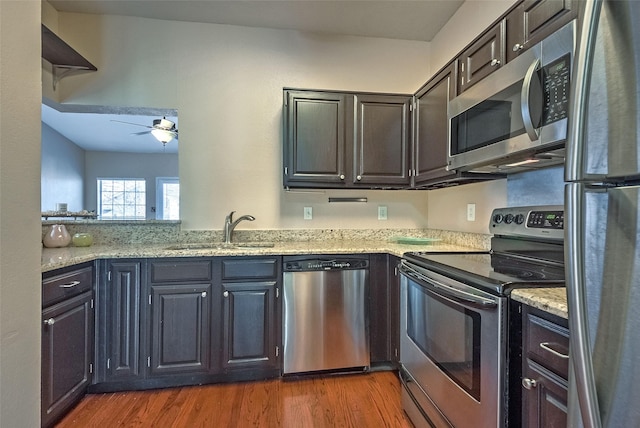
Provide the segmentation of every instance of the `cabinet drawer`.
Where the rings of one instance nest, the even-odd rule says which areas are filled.
[[[277,258],[241,259],[226,259],[222,261],[222,280],[243,280],[261,278],[275,278],[278,273],[278,267],[279,263]]]
[[[43,279],[42,284],[42,305],[45,307],[71,297],[75,296],[92,289],[93,279],[93,266],[89,266],[82,268],[54,275]]]
[[[165,260],[151,261],[149,265],[149,273],[151,282],[155,283],[166,282],[206,281],[209,282],[212,277],[212,259],[205,260]]]
[[[569,347],[569,331],[565,328],[547,320],[532,314],[528,314],[527,321],[527,327],[528,335],[526,343],[526,356],[554,372],[565,379],[568,379]]]

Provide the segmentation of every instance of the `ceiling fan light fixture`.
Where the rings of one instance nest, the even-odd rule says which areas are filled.
[[[165,144],[173,140],[175,136],[174,132],[172,132],[168,130],[155,128],[150,131],[153,136],[159,141]]]

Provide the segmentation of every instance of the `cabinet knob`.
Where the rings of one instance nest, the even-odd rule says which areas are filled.
[[[492,60],[490,64],[492,67],[495,66],[500,65],[501,61],[497,59],[492,59]]]
[[[46,320],[44,320],[44,325],[49,326],[51,326],[55,324],[55,320],[54,318],[50,318]]]
[[[228,291],[224,291],[223,294],[223,295],[225,298],[229,296],[229,292]]]
[[[207,297],[207,292],[202,292],[201,295],[204,299],[205,298]]]
[[[355,178],[359,181],[363,178],[361,177],[363,176],[359,175]]]
[[[527,378],[523,378],[522,381],[522,385],[525,389],[530,390],[536,387],[537,385],[537,381],[533,379]]]
[[[344,180],[345,179],[345,175],[343,174],[341,174],[340,177],[341,180]]]
[[[512,51],[515,52],[516,52],[523,49],[524,47],[524,45],[519,43],[517,43],[513,46]]]

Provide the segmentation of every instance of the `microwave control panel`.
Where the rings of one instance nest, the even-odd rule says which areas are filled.
[[[549,124],[567,118],[569,105],[570,79],[570,55],[567,54],[562,57],[543,67],[542,71],[543,87],[545,99],[544,101],[543,122],[544,125]]]

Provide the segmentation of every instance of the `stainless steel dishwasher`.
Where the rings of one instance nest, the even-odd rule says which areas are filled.
[[[284,278],[283,329],[284,350],[283,355],[283,375],[326,371],[365,371],[369,369],[370,361],[368,330],[367,296],[369,261],[367,256],[293,256],[284,258],[283,274]]]

